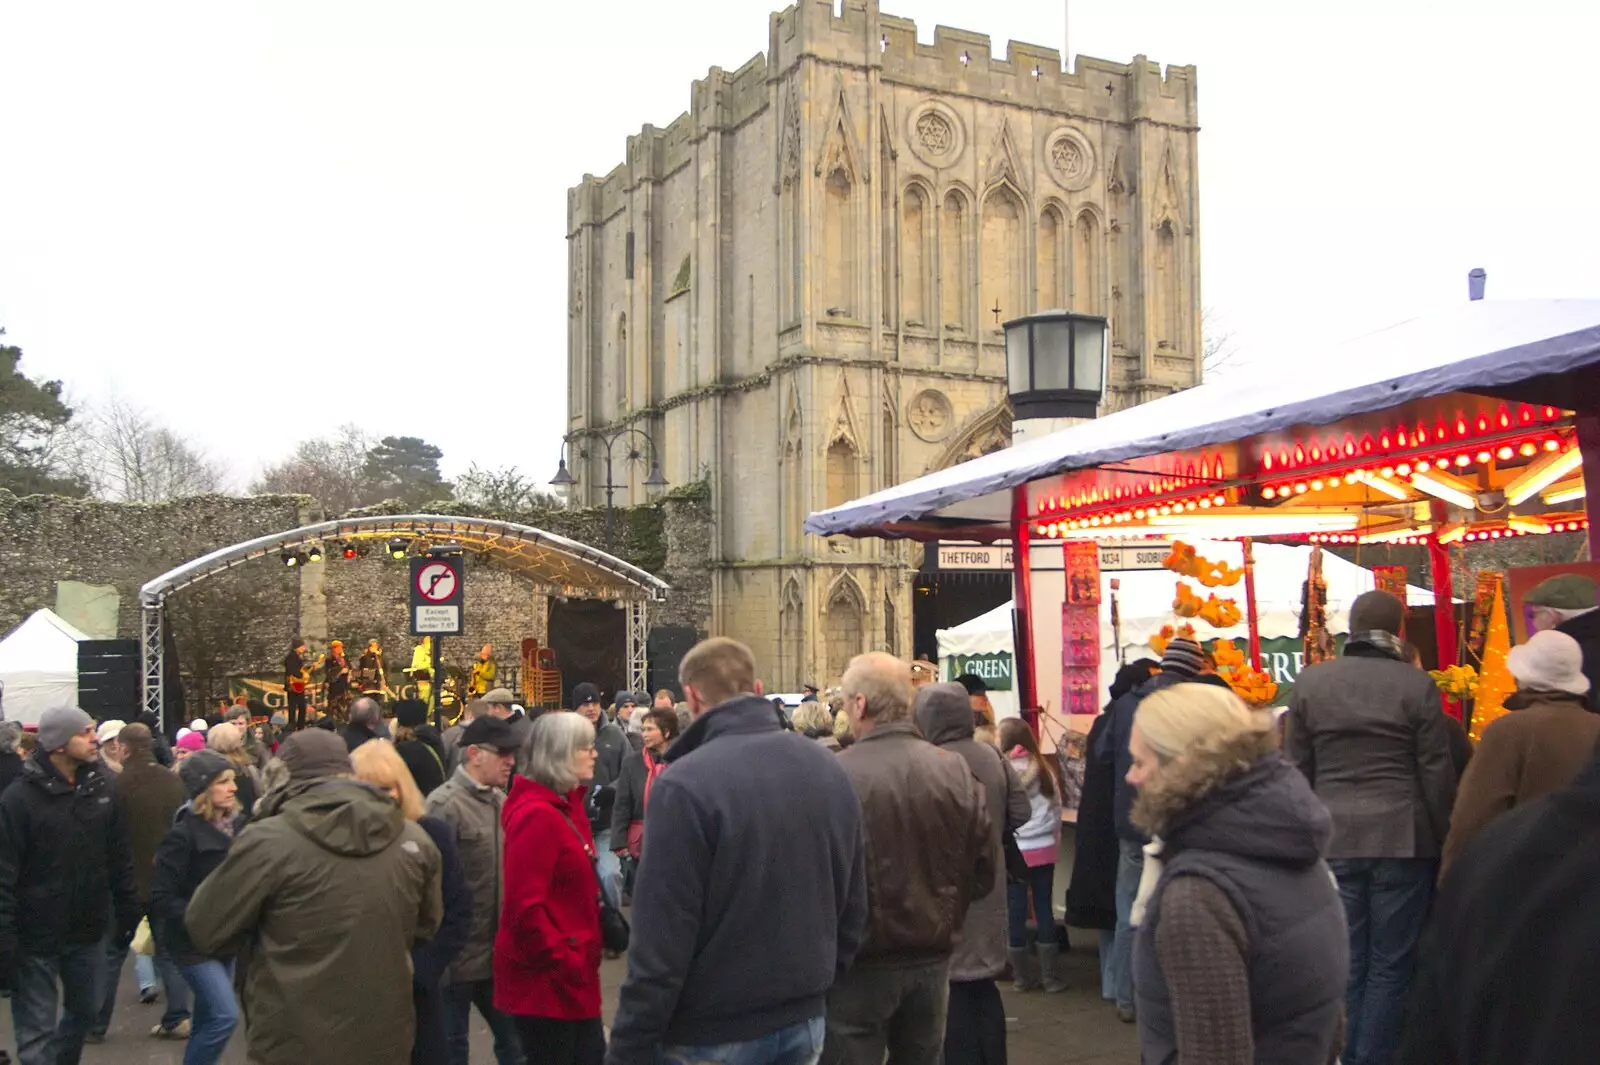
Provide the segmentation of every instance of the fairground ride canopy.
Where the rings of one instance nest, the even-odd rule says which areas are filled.
[[[1326,542],[1446,542],[1587,528],[1574,411],[1600,412],[1600,300],[1471,301],[1345,342],[1325,354],[1297,358],[1294,371],[1224,379],[990,454],[810,516],[805,527],[812,534],[993,541],[1012,536],[1013,489],[1026,484],[1028,521],[1036,538],[1089,538],[1151,535],[1291,537]]]

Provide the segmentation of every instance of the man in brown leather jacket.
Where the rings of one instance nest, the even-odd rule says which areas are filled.
[[[827,1065],[882,1065],[887,1051],[888,1064],[939,1061],[944,1042],[950,957],[970,903],[991,891],[996,873],[986,793],[964,760],[927,742],[912,719],[911,669],[907,663],[881,652],[855,657],[842,680],[844,707],[856,742],[838,757],[861,803],[868,856],[869,922],[867,939],[852,968],[830,990],[823,1062]]]

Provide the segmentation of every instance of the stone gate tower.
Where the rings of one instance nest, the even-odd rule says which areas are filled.
[[[570,305],[568,458],[585,502],[602,501],[603,461],[577,457],[592,430],[636,423],[657,441],[666,478],[676,486],[705,478],[713,495],[715,587],[708,628],[749,642],[770,688],[836,683],[851,655],[870,649],[910,653],[911,550],[904,544],[803,535],[805,515],[1004,445],[1010,440],[1000,322],[1035,310],[1066,308],[1112,320],[1111,410],[1197,384],[1201,351],[1195,76],[1192,66],[1161,68],[1140,55],[1128,66],[1080,57],[1075,73],[1064,74],[1059,51],[1015,42],[998,58],[985,35],[938,27],[932,46],[918,43],[915,24],[880,12],[878,0],[845,0],[841,17],[830,0],[802,0],[770,18],[770,48],[730,74],[717,67],[693,86],[690,110],[664,129],[648,126],[628,140],[626,161],[604,178],[587,177],[569,192]],[[644,502],[643,466],[616,474],[631,502]]]

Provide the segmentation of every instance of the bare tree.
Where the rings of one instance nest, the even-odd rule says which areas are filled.
[[[474,464],[456,480],[454,488],[455,498],[499,513],[510,514],[521,513],[536,509],[553,509],[562,506],[559,498],[543,489],[533,480],[514,467],[484,469]]]
[[[120,399],[113,399],[89,413],[79,444],[82,461],[96,495],[113,501],[150,503],[222,491],[225,478],[219,464],[192,442],[157,421],[145,411]]]
[[[1216,375],[1221,375],[1239,354],[1238,346],[1233,332],[1219,313],[1212,308],[1202,308],[1202,379],[1208,379]]]
[[[375,490],[365,472],[368,454],[376,442],[359,427],[349,423],[339,428],[335,435],[302,441],[288,458],[264,469],[250,489],[255,493],[289,493],[309,495],[321,502],[329,514],[340,514],[383,498],[380,490],[373,499]]]

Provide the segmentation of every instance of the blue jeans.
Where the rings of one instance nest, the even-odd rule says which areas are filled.
[[[11,1003],[19,1065],[77,1065],[98,1003],[105,962],[105,944],[99,941],[52,955],[23,955],[17,968]],[[61,1011],[58,1019],[58,980]]]
[[[1347,992],[1347,1034],[1343,1065],[1390,1065],[1400,1044],[1413,969],[1415,949],[1428,914],[1438,862],[1428,859],[1346,859],[1330,861],[1347,917],[1350,940],[1351,971]]]
[[[468,981],[447,985],[442,989],[445,997],[447,1034],[450,1050],[450,1065],[468,1065],[471,1010],[475,1006],[490,1028],[497,1065],[522,1065],[524,1060],[520,1041],[514,1020],[494,1007],[492,977],[477,981]]]
[[[1098,950],[1102,1000],[1109,1002],[1116,1002],[1115,930],[1099,930],[1098,935]]]
[[[239,1020],[239,1007],[233,991],[233,963],[212,960],[182,967],[182,976],[194,993],[194,1009],[191,1034],[185,1048],[182,1065],[217,1065]]]
[[[1144,859],[1143,844],[1119,839],[1120,854],[1117,872],[1116,893],[1117,926],[1115,931],[1113,949],[1113,975],[1115,999],[1119,1008],[1134,1009],[1134,994],[1132,956],[1135,931],[1131,923],[1131,914],[1143,871]]]
[[[597,867],[601,889],[612,906],[621,907],[621,867],[619,859],[612,849],[611,831],[608,829],[594,834],[594,843],[597,854]]]
[[[1040,944],[1053,944],[1058,940],[1053,905],[1053,876],[1055,867],[1053,863],[1048,865],[1030,866],[1025,880],[1021,882],[1006,882],[1009,947],[1020,950],[1027,946],[1027,922],[1029,914],[1029,895],[1031,890],[1036,926],[1035,941]]]
[[[165,999],[165,1008],[160,1018],[160,1025],[165,1028],[174,1027],[189,1017],[188,1002],[188,990],[181,972],[159,945],[151,961],[160,978]],[[129,951],[126,947],[118,948],[114,942],[107,941],[103,949],[105,975],[101,990],[101,1006],[90,1027],[92,1033],[103,1036],[108,1032],[115,1009],[122,969]],[[141,991],[146,987],[140,979]]]
[[[744,1042],[714,1045],[662,1047],[658,1065],[816,1065],[821,1056],[825,1037],[825,1022],[823,1018],[814,1018],[779,1030],[757,1039]]]

